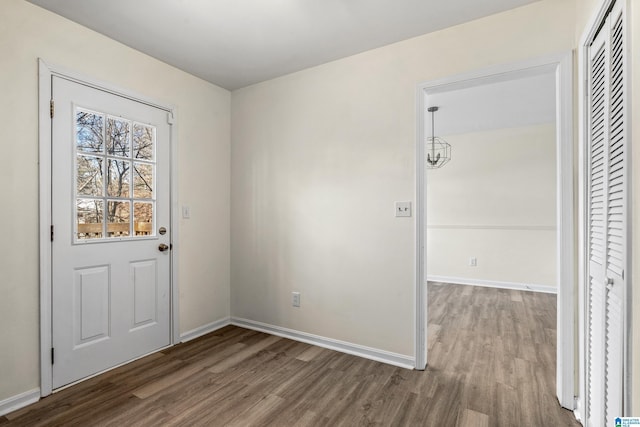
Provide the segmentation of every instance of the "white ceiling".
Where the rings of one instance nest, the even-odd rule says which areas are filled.
[[[227,89],[231,90],[451,26],[531,3],[538,0],[27,0],[179,68]]]
[[[445,136],[466,133],[550,123],[555,122],[556,104],[555,73],[552,71],[467,87],[460,89],[444,91],[428,94],[427,99],[428,106],[438,106],[439,110],[435,114],[435,128],[436,136]],[[431,113],[426,113],[425,125],[429,137],[431,134]]]

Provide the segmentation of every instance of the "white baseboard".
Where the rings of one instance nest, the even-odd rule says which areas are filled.
[[[509,289],[527,291],[557,294],[557,288],[552,286],[533,284],[527,284],[511,282],[506,282],[486,280],[443,276],[429,275],[427,277],[427,281],[439,282],[457,284]]]
[[[0,416],[2,416],[9,413],[22,408],[36,402],[40,399],[40,388],[36,388],[0,401]]]
[[[226,317],[224,318],[180,334],[180,342],[186,342],[197,338],[204,335],[222,328],[231,324],[231,317]]]
[[[294,330],[267,324],[247,319],[232,317],[231,324],[241,327],[258,331],[322,347],[392,365],[408,369],[414,369],[415,365],[415,358],[395,353],[350,343]]]

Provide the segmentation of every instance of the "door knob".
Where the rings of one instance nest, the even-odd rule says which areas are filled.
[[[163,252],[168,250],[169,248],[169,246],[163,243],[161,243],[158,247],[159,251]]]

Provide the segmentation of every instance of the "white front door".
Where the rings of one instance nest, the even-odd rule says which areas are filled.
[[[52,90],[55,112],[52,122],[52,296],[53,388],[57,388],[141,356],[170,344],[170,160],[170,128],[167,111],[58,77],[52,77]]]

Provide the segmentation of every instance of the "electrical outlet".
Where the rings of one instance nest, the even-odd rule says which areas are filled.
[[[470,257],[469,260],[469,266],[474,267],[478,266],[477,265],[477,258],[475,257]]]
[[[298,292],[292,292],[292,306],[296,307],[300,307],[300,293]]]
[[[411,202],[409,201],[401,202],[397,201],[399,202],[395,202],[395,216],[398,217],[411,217]]]

